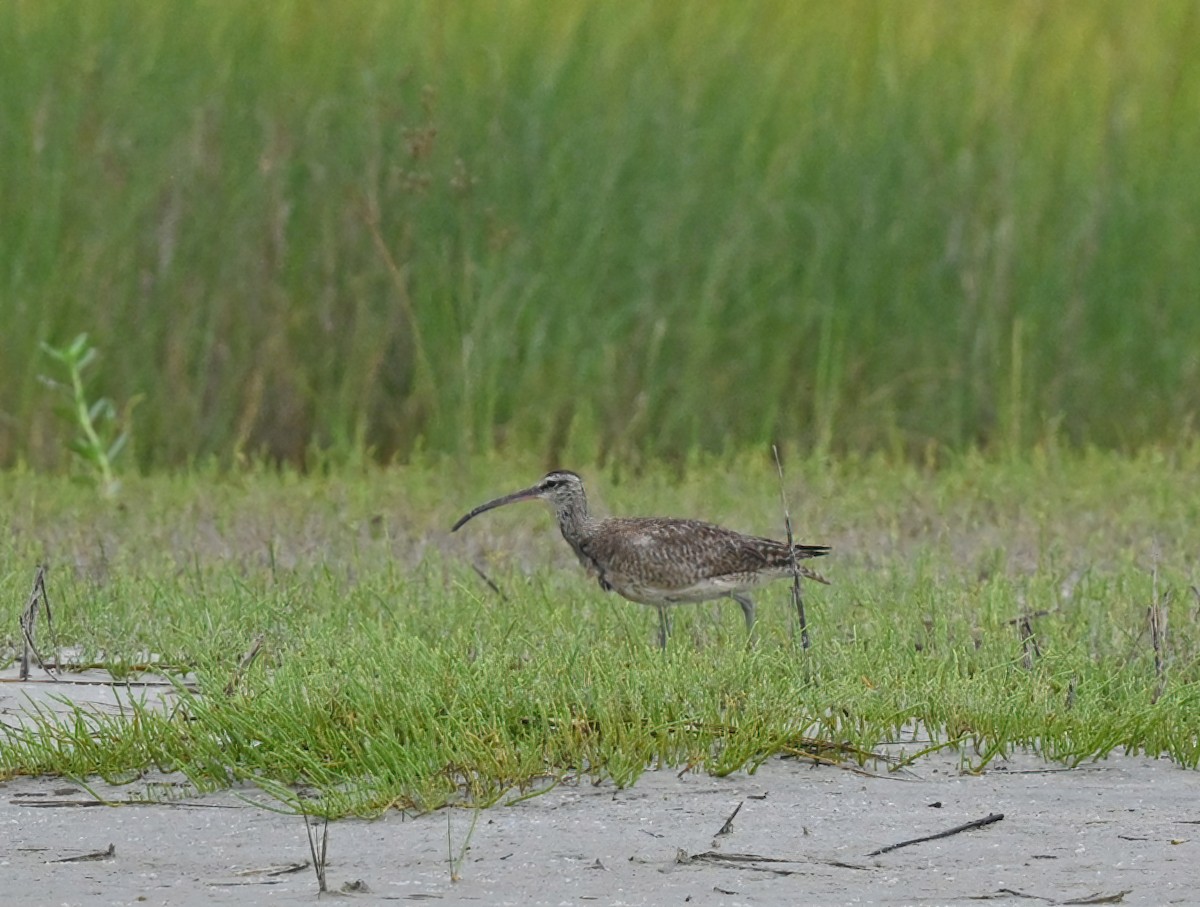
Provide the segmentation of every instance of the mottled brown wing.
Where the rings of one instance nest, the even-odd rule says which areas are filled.
[[[689,588],[702,581],[727,576],[750,574],[790,562],[786,544],[772,540],[744,535],[703,521],[650,518],[606,519],[601,531],[588,540],[585,550],[615,586],[636,585],[665,590]],[[814,556],[819,549],[814,548],[801,556]]]

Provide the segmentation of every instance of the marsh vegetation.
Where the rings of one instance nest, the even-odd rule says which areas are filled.
[[[1194,453],[1130,458],[1096,453],[1011,464],[968,457],[934,472],[882,462],[797,464],[788,481],[794,520],[835,547],[827,569],[834,586],[809,589],[810,650],[798,646],[786,583],[761,594],[755,644],[747,646],[740,611],[728,602],[679,607],[666,655],[656,651],[654,611],[602,593],[580,570],[545,512],[533,505],[507,508],[466,540],[447,530],[464,505],[528,476],[521,466],[480,460],[467,469],[430,465],[321,477],[264,471],[238,476],[131,479],[117,504],[35,474],[3,477],[2,600],[22,601],[36,563],[48,561],[57,641],[79,647],[77,661],[104,665],[136,692],[142,669],[180,679],[171,701],[104,714],[86,706],[5,724],[0,771],[132,779],[148,767],[183,771],[201,789],[254,781],[287,801],[300,789],[319,794],[314,808],[336,815],[509,797],[569,778],[609,778],[626,785],[656,764],[726,774],[782,753],[853,762],[885,741],[908,740],[907,757],[930,746],[953,745],[969,769],[1017,747],[1072,763],[1128,749],[1200,763],[1195,553],[1200,545],[1200,461]],[[611,512],[701,515],[751,531],[779,534],[774,467],[767,456],[632,477],[597,470],[597,495]],[[1167,632],[1155,643],[1148,609],[1163,606]],[[242,656],[261,642],[261,653],[247,669]]]

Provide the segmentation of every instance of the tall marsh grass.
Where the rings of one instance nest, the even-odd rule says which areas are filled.
[[[404,457],[419,449],[460,453],[518,446],[545,457],[674,456],[784,440],[817,451],[881,449],[901,454],[978,445],[1020,449],[1049,437],[1123,448],[1189,437],[1200,398],[1200,13],[1195,3],[584,3],[194,2],[75,3],[40,0],[0,5],[0,359],[0,463],[62,464],[66,448],[38,377],[39,340],[58,345],[85,330],[103,352],[97,390],[119,403],[143,394],[132,438],[142,467],[260,454],[301,463],[314,450]]]

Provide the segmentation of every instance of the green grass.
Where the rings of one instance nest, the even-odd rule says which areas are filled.
[[[1192,437],[1200,387],[1199,243],[1200,21],[1194,2],[1053,4],[993,3],[475,3],[281,0],[269,3],[16,1],[0,5],[0,263],[0,465],[62,466],[66,439],[40,384],[39,340],[60,346],[84,331],[102,351],[95,391],[120,405],[139,396],[131,447],[142,468],[267,455],[301,465],[323,451],[338,459],[533,449],[541,460],[649,459],[752,449],[779,438],[805,451],[1024,449],[1049,438],[1122,449]]]
[[[172,710],[147,705],[106,717],[85,709],[19,726],[10,715],[0,738],[0,776],[43,772],[128,781],[147,768],[184,771],[202,790],[253,781],[294,805],[296,786],[315,789],[327,814],[372,814],[389,807],[433,808],[463,796],[485,803],[567,777],[610,778],[625,785],[656,764],[725,774],[820,741],[845,747],[825,754],[844,761],[885,741],[907,740],[914,756],[932,740],[959,746],[964,766],[978,767],[1010,749],[1028,747],[1069,764],[1128,748],[1200,766],[1200,629],[1195,552],[1200,549],[1200,450],[1124,458],[1097,452],[996,462],[969,455],[935,472],[873,460],[793,463],[787,485],[801,539],[835,546],[823,567],[836,584],[808,589],[812,650],[794,644],[786,583],[760,594],[758,642],[746,649],[740,609],[728,602],[679,607],[667,655],[655,650],[653,611],[603,593],[581,572],[540,506],[521,505],[488,514],[452,537],[446,528],[473,504],[531,480],[535,466],[482,460],[313,476],[258,471],[225,478],[204,475],[129,479],[119,501],[103,501],[59,479],[23,472],[0,473],[0,626],[14,628],[37,562],[47,562],[58,640],[137,684],[131,668],[153,654],[173,673],[192,672],[199,692],[182,691]],[[587,470],[594,498],[612,512],[700,515],[752,532],[780,533],[774,464],[758,457],[627,477],[610,468]],[[1160,694],[1148,621],[1154,572],[1169,618]],[[261,636],[264,652],[228,695],[240,657]],[[1013,619],[1030,613],[1040,653],[1027,655]],[[504,592],[499,598],[473,572],[480,564]]]

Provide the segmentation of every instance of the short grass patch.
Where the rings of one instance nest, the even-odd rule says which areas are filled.
[[[835,585],[808,589],[812,649],[800,649],[786,582],[760,594],[757,638],[747,647],[739,608],[728,602],[679,607],[666,655],[655,650],[653,611],[601,592],[584,576],[540,506],[512,507],[451,537],[447,527],[472,504],[536,478],[536,467],[479,460],[310,477],[273,472],[128,478],[115,501],[59,479],[24,473],[0,474],[0,643],[14,660],[20,647],[17,625],[37,564],[47,563],[55,636],[40,635],[38,647],[106,668],[134,691],[145,667],[180,680],[173,693],[106,711],[69,701],[75,688],[62,684],[60,707],[19,717],[8,708],[0,732],[0,776],[40,773],[127,780],[150,768],[184,772],[201,790],[255,782],[294,807],[299,792],[317,795],[305,810],[338,815],[498,801],[571,777],[631,783],[650,766],[724,773],[750,768],[779,753],[855,761],[885,742],[905,741],[909,757],[931,746],[957,746],[965,768],[979,767],[1013,748],[1031,748],[1070,764],[1127,749],[1200,764],[1200,567],[1200,450],[1125,457],[1094,453],[1002,463],[969,456],[935,472],[878,461],[797,464],[788,469],[787,490],[798,539],[835,547],[823,565]],[[612,469],[583,470],[603,510],[707,517],[748,532],[782,534],[774,465],[767,456],[629,476]],[[1150,607],[1160,607],[1158,635],[1151,631]]]

